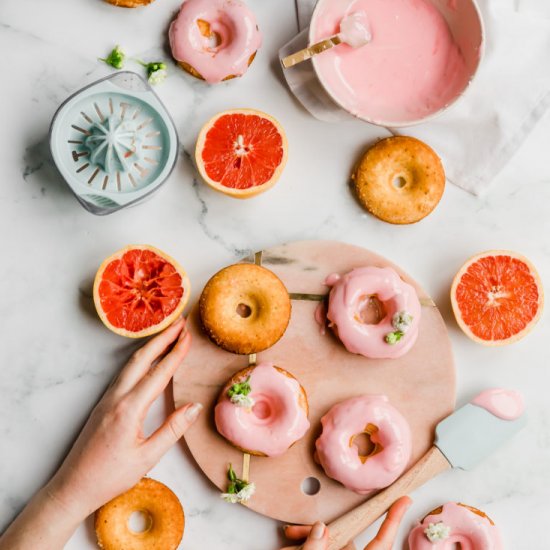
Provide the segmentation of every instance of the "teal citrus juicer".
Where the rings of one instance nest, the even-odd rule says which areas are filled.
[[[149,84],[137,74],[127,71],[122,71],[87,86],[68,98],[59,108],[55,114],[50,127],[50,147],[53,159],[60,173],[80,203],[93,214],[105,215],[136,203],[149,196],[164,183],[174,168],[178,152],[178,138],[174,124],[167,110]]]

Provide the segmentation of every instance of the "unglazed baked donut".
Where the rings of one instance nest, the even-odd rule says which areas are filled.
[[[500,533],[490,518],[483,512],[475,508],[459,503],[450,502],[429,513],[411,532],[408,540],[410,550],[453,550],[459,543],[462,550],[503,550],[503,545]]]
[[[317,458],[327,475],[341,483],[349,489],[361,494],[366,494],[374,490],[386,487],[395,481],[405,469],[410,459],[412,446],[410,427],[400,412],[391,405],[385,395],[365,395],[346,400],[334,406],[321,418],[322,432],[316,443]],[[355,443],[355,437],[366,433],[373,447],[366,455],[361,455],[358,447]]]
[[[126,8],[134,8],[138,7],[145,6],[153,2],[155,0],[104,0],[113,5]]]
[[[363,207],[377,217],[387,222],[395,224],[408,224],[418,222],[432,212],[441,199],[445,185],[445,174],[443,166],[437,154],[426,144],[412,137],[398,136],[381,140],[365,153],[352,176],[357,197]]]
[[[397,358],[408,352],[414,344],[417,338],[421,314],[421,307],[415,288],[403,281],[393,268],[364,267],[355,269],[342,276],[336,274],[330,275],[324,283],[332,287],[329,296],[327,316],[331,326],[348,351],[371,358]],[[374,308],[376,315],[374,319],[367,318]]]
[[[105,550],[177,550],[183,535],[185,522],[184,511],[176,495],[165,485],[151,478],[143,478],[133,488],[112,500],[95,512],[95,529],[99,547]],[[133,531],[128,524],[129,518],[135,512],[142,512],[148,516],[149,522],[147,529],[140,532]]]
[[[249,8],[239,0],[187,0],[182,4],[179,14],[170,26],[169,37],[172,54],[182,68],[194,76],[210,83],[215,83],[230,79],[244,74],[253,60],[262,41],[255,17]]]
[[[239,354],[248,354],[260,352],[274,345],[284,334],[290,320],[291,304],[287,290],[279,278],[269,270],[258,265],[241,263],[233,265],[221,270],[208,281],[200,297],[199,306],[202,325],[207,335],[218,345],[227,351]]]
[[[236,373],[223,388],[215,408],[215,423],[220,434],[241,451],[258,456],[278,456],[282,454],[305,434],[309,428],[307,395],[304,389],[292,374],[285,370],[268,363],[263,363],[254,367],[250,367]],[[248,384],[248,388],[241,392],[242,384]]]

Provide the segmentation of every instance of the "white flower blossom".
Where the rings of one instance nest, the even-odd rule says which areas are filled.
[[[432,543],[440,541],[447,539],[450,535],[451,528],[442,522],[435,523],[429,523],[428,527],[424,531],[427,537]]]
[[[399,311],[394,314],[392,318],[392,325],[396,331],[400,331],[405,334],[412,324],[413,318],[407,311]]]
[[[242,503],[248,501],[253,495],[255,491],[255,484],[252,482],[243,487],[239,492],[235,493],[222,493],[221,496],[225,501],[233,504],[236,503]]]
[[[148,78],[148,82],[152,85],[156,85],[161,83],[162,82],[166,79],[168,72],[164,69],[160,69],[155,71],[151,72]]]
[[[245,395],[238,393],[236,393],[231,396],[230,401],[237,406],[245,408],[250,409],[254,406],[255,402],[253,398],[249,395]]]

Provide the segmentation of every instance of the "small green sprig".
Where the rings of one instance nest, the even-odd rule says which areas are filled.
[[[109,54],[106,58],[98,58],[102,61],[116,69],[121,69],[123,68],[126,55],[119,45],[116,45],[115,47]]]
[[[227,491],[226,493],[222,493],[221,497],[228,502],[233,503],[241,503],[250,499],[255,491],[255,484],[239,479],[233,469],[230,463],[227,474],[228,482],[229,480]]]
[[[236,383],[231,386],[227,392],[227,394],[230,399],[235,395],[240,395],[247,396],[251,391],[251,387],[249,382],[250,376],[246,378],[246,380],[240,383]]]
[[[400,341],[404,334],[402,331],[399,330],[385,334],[385,342],[391,345],[393,345]]]
[[[151,62],[147,63],[140,60],[135,60],[140,64],[146,69],[147,73],[148,82],[153,85],[158,84],[165,80],[167,73],[167,67],[165,63],[161,61]]]

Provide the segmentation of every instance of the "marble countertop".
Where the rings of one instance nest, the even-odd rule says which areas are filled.
[[[490,195],[479,199],[449,184],[436,212],[417,225],[400,227],[384,224],[362,211],[348,189],[348,176],[355,159],[368,142],[388,132],[357,121],[331,125],[312,119],[285,89],[275,51],[297,32],[294,0],[250,0],[264,34],[264,44],[246,77],[209,88],[170,64],[170,77],[156,90],[173,116],[182,142],[177,167],[164,187],[147,202],[107,217],[95,217],[81,208],[52,165],[47,140],[50,119],[60,103],[80,87],[110,73],[110,68],[96,60],[118,42],[134,55],[149,60],[167,58],[166,30],[179,0],[159,0],[143,10],[122,10],[96,0],[2,0],[0,7],[0,49],[3,53],[0,147],[0,218],[2,281],[0,288],[0,479],[0,529],[4,528],[29,498],[52,474],[103,390],[137,344],[113,335],[98,321],[91,297],[91,282],[101,259],[128,243],[151,243],[175,256],[188,270],[196,293],[212,273],[247,252],[298,239],[336,239],[364,246],[390,258],[417,279],[436,300],[448,325],[454,349],[458,378],[457,401],[461,405],[486,386],[514,387],[525,393],[529,409],[529,427],[472,472],[448,472],[414,493],[414,504],[402,528],[401,541],[416,518],[443,502],[456,499],[485,510],[500,527],[509,550],[538,550],[548,544],[544,533],[550,496],[550,424],[548,351],[549,307],[534,332],[511,347],[489,349],[469,341],[459,330],[451,313],[448,293],[452,277],[466,258],[486,248],[516,249],[531,258],[546,281],[550,272],[550,172],[548,166],[549,119],[544,119],[503,172]],[[210,115],[233,106],[263,109],[279,119],[287,131],[290,148],[289,164],[276,188],[250,201],[236,201],[216,193],[199,181],[191,159],[197,132]],[[186,509],[187,523],[182,549],[276,549],[282,545],[280,525],[245,508],[226,504],[199,470],[183,444],[173,448],[150,474],[169,485],[178,495]],[[70,550],[96,548],[89,520],[66,546]],[[171,406],[169,393],[155,405],[147,422],[152,428]],[[365,544],[373,528],[358,539]]]

